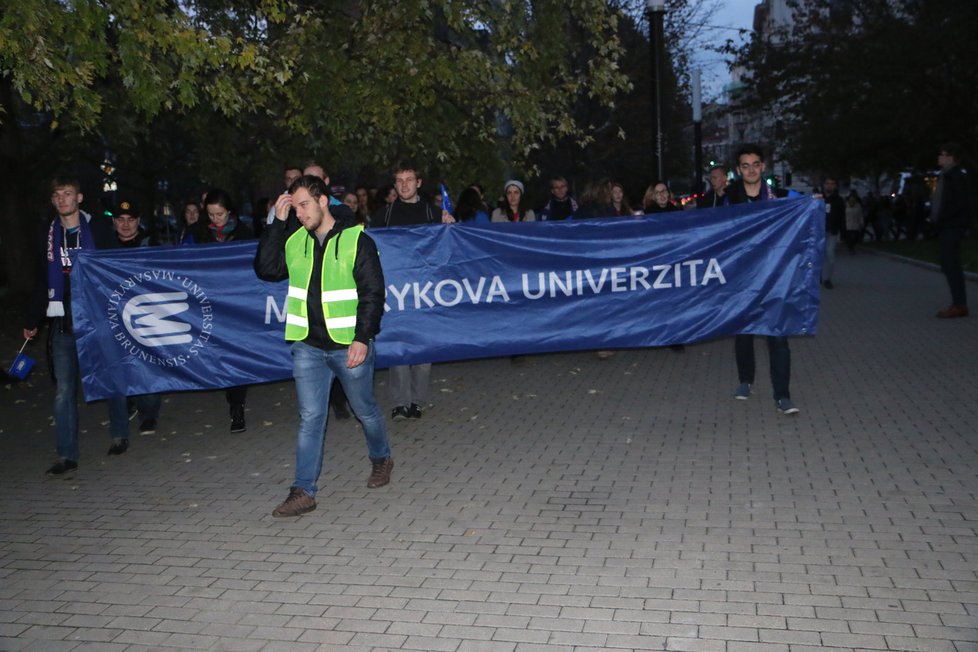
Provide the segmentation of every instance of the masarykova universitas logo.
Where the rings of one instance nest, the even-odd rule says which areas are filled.
[[[209,340],[213,329],[213,308],[205,290],[194,279],[166,270],[148,270],[133,275],[122,281],[109,297],[107,316],[115,340],[130,355],[151,364],[170,367],[181,366],[200,353]]]

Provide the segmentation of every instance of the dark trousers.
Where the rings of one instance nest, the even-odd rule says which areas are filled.
[[[236,387],[228,388],[226,391],[226,400],[231,408],[238,406],[244,407],[246,400],[248,386],[238,386]]]
[[[348,400],[346,394],[338,377],[338,375],[334,380],[331,388],[329,401],[335,412],[343,413],[349,411],[348,406]]]
[[[790,376],[790,351],[787,337],[778,337],[766,336],[770,362],[770,373],[775,399],[790,398],[789,388]],[[735,351],[739,382],[754,384],[755,374],[754,335],[736,335],[735,340]]]
[[[948,282],[953,306],[967,306],[965,280],[962,266],[961,253],[961,244],[964,237],[965,228],[942,228],[939,234],[939,244],[941,268]]]

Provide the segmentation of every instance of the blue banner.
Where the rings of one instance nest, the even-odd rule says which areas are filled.
[[[520,354],[691,343],[741,333],[768,335],[814,335],[817,329],[824,232],[824,204],[808,197],[712,209],[634,217],[557,222],[442,225],[369,230],[380,252],[387,288],[385,314],[377,341],[378,367]],[[257,242],[80,252],[71,275],[73,308],[85,394],[88,400],[124,395],[217,388],[279,380],[291,377],[291,360],[283,337],[287,283],[266,283],[256,278],[252,265]]]

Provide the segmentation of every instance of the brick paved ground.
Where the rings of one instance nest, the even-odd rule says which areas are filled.
[[[290,383],[255,387],[249,397],[248,432],[230,436],[221,392],[168,396],[157,436],[135,436],[129,454],[107,459],[106,411],[102,404],[84,407],[81,468],[68,479],[50,479],[41,473],[51,461],[50,387],[40,373],[27,383],[0,389],[0,650],[379,650],[513,651],[657,650],[793,652],[816,650],[978,651],[978,316],[944,323],[931,315],[947,301],[941,275],[875,256],[840,256],[836,290],[825,293],[819,337],[793,341],[793,395],[803,412],[796,418],[776,414],[766,373],[760,375],[752,401],[734,401],[735,371],[730,340],[687,347],[684,355],[665,350],[628,351],[602,362],[593,354],[567,354],[438,365],[433,373],[435,406],[420,421],[392,424],[396,481],[380,491],[364,488],[369,469],[357,425],[342,421],[331,426],[319,510],[295,520],[272,519],[268,512],[285,497],[291,477],[295,415]],[[388,406],[384,372],[378,374],[379,395]],[[759,368],[766,369],[766,350],[758,341]]]

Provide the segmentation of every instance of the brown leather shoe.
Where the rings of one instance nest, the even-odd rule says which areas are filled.
[[[302,489],[297,487],[291,487],[289,495],[286,500],[273,510],[272,517],[294,517],[312,511],[316,508],[316,500]]]
[[[371,459],[372,467],[372,471],[367,483],[367,488],[376,488],[384,486],[390,482],[390,478],[394,463],[392,457],[384,459],[376,460]]]
[[[950,318],[967,317],[969,313],[967,306],[963,305],[950,305],[948,308],[938,311],[936,316],[943,319]]]

